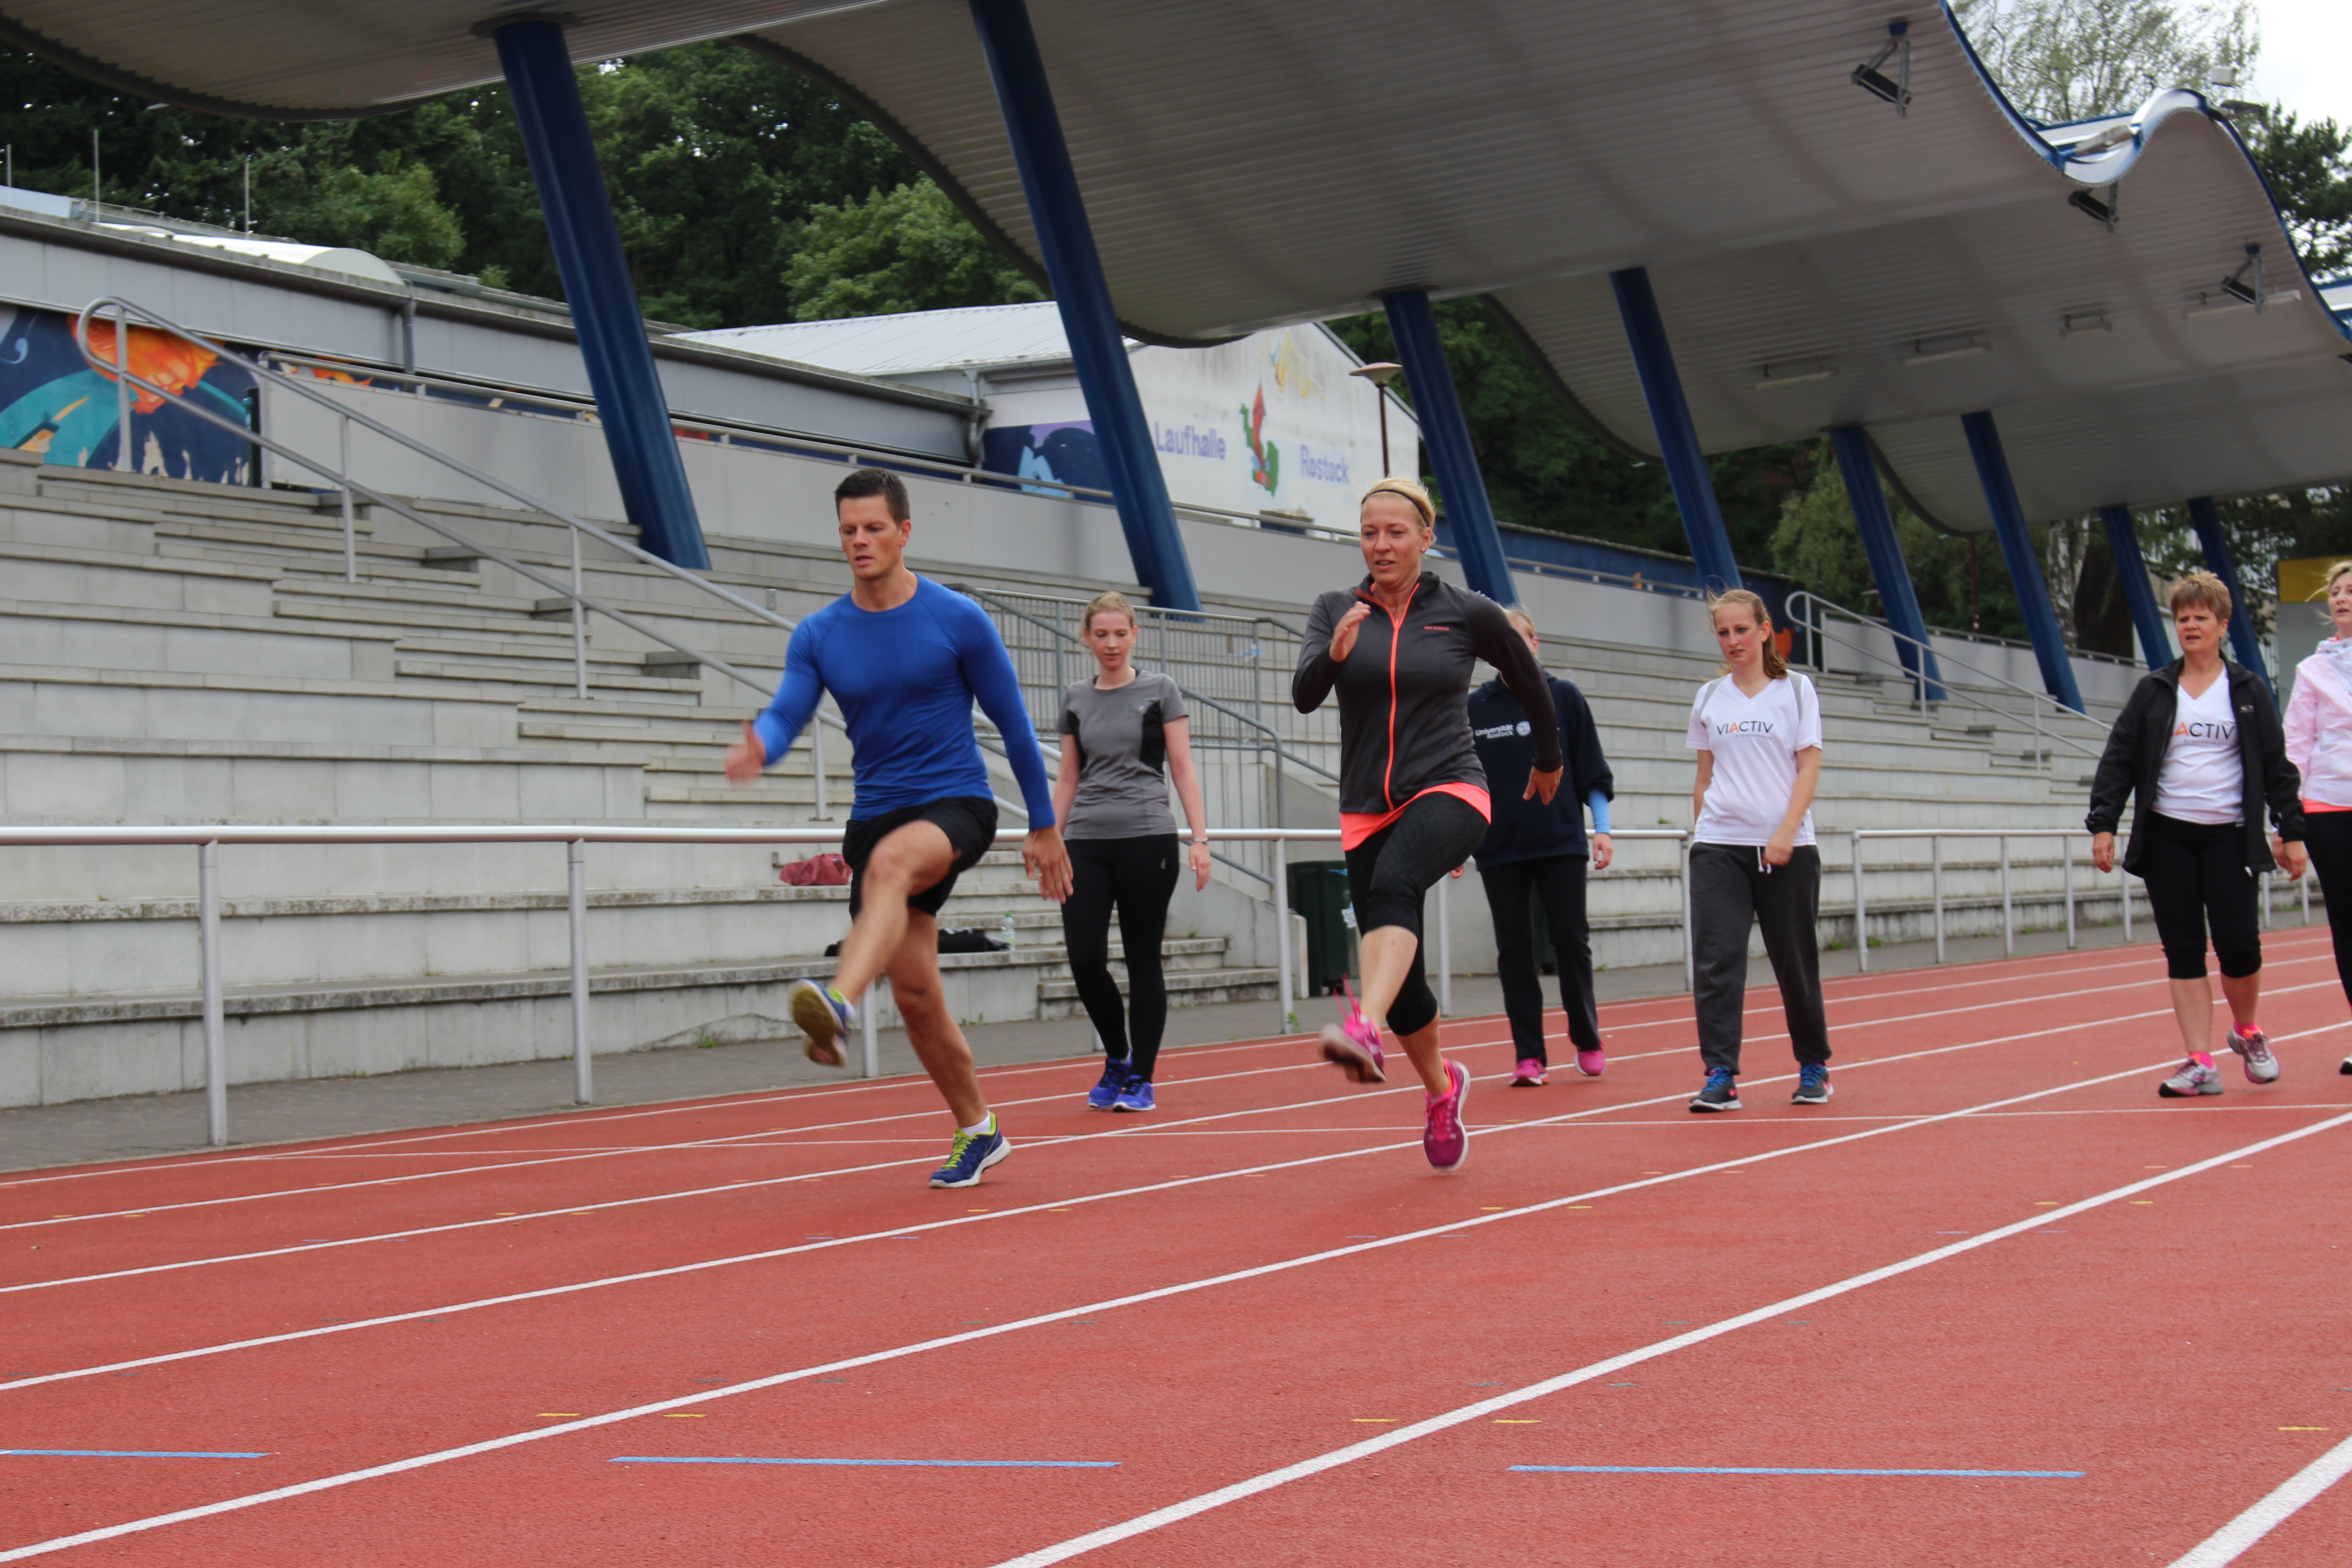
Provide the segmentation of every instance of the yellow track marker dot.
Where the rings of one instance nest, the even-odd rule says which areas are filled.
[[[1514,1425],[1527,1425],[1540,1424],[1539,1418],[1496,1418],[1493,1424]]]
[[[2285,1431],[2306,1431],[2324,1432],[2332,1429],[2325,1426],[2282,1426],[2277,1430]]]
[[[2130,1200],[2131,1206],[2152,1206],[2156,1200]]]
[[[971,1208],[966,1212],[975,1214],[984,1214],[993,1211],[989,1208]]]
[[[1394,1424],[1397,1418],[1350,1418],[1352,1422],[1359,1424]]]
[[[495,1217],[518,1217],[518,1211],[498,1211]]]
[[[1070,1207],[1056,1207],[1049,1210],[1049,1212],[1063,1213],[1074,1212]]]
[[[146,1217],[146,1211],[139,1211],[126,1214],[121,1217]]]
[[[578,1211],[568,1211],[572,1215],[585,1215],[590,1214],[593,1211],[586,1210],[582,1210]]]
[[[538,1415],[543,1418],[572,1418],[579,1416],[584,1413],[542,1412]]]
[[[665,1418],[682,1419],[693,1419],[705,1418],[703,1413],[664,1413]]]
[[[1591,1209],[1594,1205],[1570,1205],[1570,1207],[1573,1209],[1580,1209],[1588,1210]]]
[[[2035,1200],[2035,1206],[2058,1206],[2058,1200]]]
[[[1481,1212],[1501,1212],[1503,1205],[1481,1205]]]

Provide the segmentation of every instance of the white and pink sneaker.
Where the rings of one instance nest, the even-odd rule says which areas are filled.
[[[1580,1050],[1575,1053],[1575,1064],[1577,1071],[1582,1076],[1588,1078],[1601,1077],[1605,1067],[1605,1053],[1603,1049]]]
[[[1323,1058],[1339,1067],[1352,1083],[1384,1083],[1384,1056],[1379,1029],[1363,1017],[1360,1008],[1352,1007],[1345,1024],[1323,1026],[1318,1040]]]
[[[1509,1087],[1541,1087],[1547,1080],[1547,1065],[1543,1062],[1531,1057],[1520,1058],[1516,1065]]]
[[[1449,1060],[1444,1065],[1451,1090],[1444,1095],[1433,1095],[1424,1090],[1426,1120],[1423,1142],[1425,1153],[1433,1168],[1442,1173],[1458,1170],[1467,1157],[1467,1132],[1462,1117],[1469,1080],[1467,1073],[1459,1064]]]

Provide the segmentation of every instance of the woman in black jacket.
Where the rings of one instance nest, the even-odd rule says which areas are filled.
[[[1419,483],[1391,477],[1373,484],[1360,504],[1360,541],[1368,575],[1353,589],[1323,593],[1311,607],[1294,679],[1293,700],[1299,712],[1313,712],[1336,691],[1339,708],[1341,839],[1360,942],[1363,994],[1346,1023],[1321,1031],[1321,1054],[1358,1083],[1384,1081],[1383,1026],[1394,1030],[1422,1080],[1425,1096],[1424,1152],[1434,1169],[1452,1172],[1466,1159],[1466,1070],[1440,1054],[1437,1003],[1423,973],[1419,935],[1425,892],[1477,848],[1491,816],[1487,782],[1472,742],[1465,709],[1475,659],[1491,662],[1525,702],[1533,728],[1533,764],[1525,780],[1495,779],[1494,787],[1550,801],[1561,777],[1558,734],[1541,668],[1495,602],[1422,570],[1433,539],[1433,507]]]
[[[1583,694],[1569,680],[1550,676],[1548,681],[1568,773],[1550,803],[1517,799],[1506,791],[1493,797],[1493,820],[1475,856],[1496,940],[1496,967],[1516,1051],[1512,1088],[1543,1085],[1549,1066],[1542,1019],[1542,988],[1533,931],[1532,902],[1540,898],[1557,962],[1562,1008],[1578,1072],[1588,1079],[1601,1076],[1606,1058],[1597,1019],[1586,899],[1586,871],[1606,869],[1612,856],[1609,810],[1614,782]],[[1532,723],[1516,696],[1496,679],[1471,693],[1467,712],[1480,763],[1490,777],[1509,778],[1532,766]],[[1542,649],[1531,616],[1516,606],[1505,614],[1539,662]],[[1589,847],[1583,826],[1588,805],[1594,823]]]
[[[2167,961],[2172,1001],[2189,1059],[2158,1091],[2167,1099],[2220,1094],[2222,1083],[2210,1050],[2213,1005],[2204,959],[2208,921],[2233,1024],[2228,1041],[2252,1083],[2273,1082],[2281,1069],[2257,1021],[2262,962],[2254,879],[2284,860],[2292,878],[2306,869],[2299,776],[2285,753],[2283,728],[2263,680],[2221,656],[2231,596],[2218,577],[2200,572],[2180,582],[2170,599],[2183,658],[2141,679],[2112,731],[2095,777],[2087,826],[2094,836],[2093,862],[2103,874],[2116,866],[2114,833],[2127,796],[2137,802],[2123,867],[2144,879]],[[2265,843],[2263,804],[2277,830]]]

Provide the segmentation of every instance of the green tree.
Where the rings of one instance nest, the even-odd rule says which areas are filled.
[[[2307,123],[2276,105],[2240,120],[2252,153],[2277,201],[2300,256],[2315,275],[2326,276],[2352,264],[2352,135],[2332,120],[2321,119]]]
[[[2214,0],[2179,5],[2164,0],[1961,0],[1957,12],[1980,58],[2019,111],[2043,123],[2060,123],[2133,110],[2158,90],[2183,86],[2203,88],[2218,68],[2250,68],[2260,52],[2259,32],[2252,0]]]
[[[794,320],[815,320],[1042,300],[1045,295],[982,237],[927,175],[886,191],[875,191],[863,201],[816,206],[796,232],[794,247],[782,272]]]

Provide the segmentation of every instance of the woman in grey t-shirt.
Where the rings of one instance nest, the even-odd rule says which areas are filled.
[[[1210,868],[1202,797],[1190,752],[1187,710],[1179,687],[1164,674],[1138,672],[1130,662],[1137,622],[1127,600],[1114,591],[1087,605],[1081,633],[1100,665],[1099,675],[1067,687],[1060,719],[1061,759],[1053,804],[1071,857],[1073,888],[1062,909],[1066,944],[1078,992],[1109,1059],[1087,1100],[1092,1109],[1145,1112],[1155,1108],[1152,1078],[1168,1009],[1160,953],[1168,909],[1183,866],[1166,788],[1172,779],[1191,827],[1190,861],[1198,889],[1205,888]],[[1109,967],[1109,928],[1116,905],[1129,984],[1124,1004]]]

